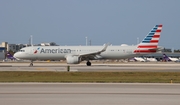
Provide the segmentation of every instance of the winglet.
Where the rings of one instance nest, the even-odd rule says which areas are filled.
[[[82,56],[93,55],[97,55],[105,51],[106,51],[107,47],[108,47],[109,43],[105,43],[107,44],[104,44],[104,48],[101,50],[97,52],[86,53],[82,53],[77,56]]]
[[[107,43],[103,46],[105,47],[99,52],[103,52],[106,51],[106,50],[109,45],[109,43]]]

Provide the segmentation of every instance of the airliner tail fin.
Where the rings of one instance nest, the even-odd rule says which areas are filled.
[[[138,43],[137,49],[133,52],[136,53],[155,53],[156,52],[158,48],[158,44],[159,42],[160,36],[162,29],[162,25],[155,25],[154,27],[147,35],[142,41],[139,45]]]
[[[169,57],[165,54],[163,54],[163,61],[171,61],[171,59],[169,59]]]

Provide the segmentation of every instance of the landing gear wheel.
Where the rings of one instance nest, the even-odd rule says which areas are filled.
[[[87,66],[91,66],[91,62],[89,60],[86,64]]]
[[[31,66],[29,67],[33,66],[33,62],[32,60],[29,66]]]
[[[29,67],[30,65],[30,67],[33,66],[33,63],[30,63]]]

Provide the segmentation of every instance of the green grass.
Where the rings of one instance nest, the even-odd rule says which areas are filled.
[[[173,83],[180,83],[180,72],[29,72],[23,71],[25,72],[13,71],[3,71],[1,72],[0,73],[0,82],[93,82],[112,83],[170,83],[171,79],[173,80]]]

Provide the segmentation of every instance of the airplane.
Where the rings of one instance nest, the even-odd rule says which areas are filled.
[[[18,60],[14,57],[12,57],[14,56],[9,53],[11,52],[7,52],[6,57],[6,59],[14,60]]]
[[[145,58],[147,61],[153,62],[157,62],[157,59],[155,58],[147,58],[149,57]]]
[[[140,62],[146,62],[148,60],[146,60],[141,57],[134,57],[134,59]]]
[[[129,57],[128,62],[136,62],[137,60],[133,57],[134,58],[130,58]]]
[[[167,61],[180,62],[180,60],[177,58],[169,57],[165,54],[163,54],[163,60],[167,62]]]
[[[33,66],[33,61],[38,60],[66,60],[67,64],[78,64],[82,61],[87,61],[86,65],[89,66],[91,66],[91,64],[90,60],[113,59],[126,59],[147,54],[155,53],[160,49],[158,45],[159,40],[161,31],[162,29],[162,25],[155,25],[152,29],[142,41],[141,43],[137,45],[127,46],[117,46],[119,45],[113,46],[114,45],[109,46],[109,44],[104,44],[104,46],[31,46],[20,49],[19,51],[14,54],[14,57],[20,59],[29,60],[31,61],[29,66]]]

